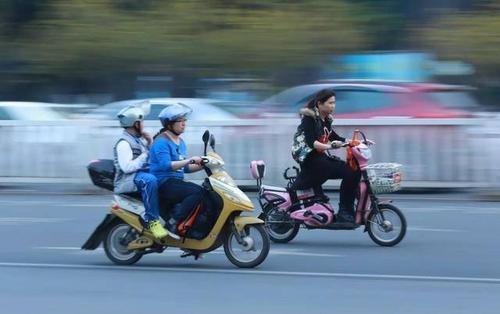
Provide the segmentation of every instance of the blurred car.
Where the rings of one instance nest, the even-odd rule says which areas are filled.
[[[143,101],[149,100],[151,107],[150,113],[145,118],[145,120],[154,120],[158,121],[158,115],[166,106],[177,103],[181,103],[192,108],[193,112],[189,118],[192,121],[217,121],[237,119],[239,118],[237,116],[222,109],[216,106],[217,100],[199,98],[153,98],[149,99],[126,100],[111,103],[104,105],[99,108],[89,112],[83,117],[87,119],[103,119],[112,120],[116,119],[116,115],[121,109],[130,105],[134,105]]]
[[[21,176],[34,177],[38,176],[53,175],[53,164],[50,156],[59,156],[61,167],[70,167],[70,163],[64,163],[71,158],[71,154],[65,154],[77,140],[79,128],[69,123],[67,117],[53,109],[61,104],[38,102],[0,101],[0,131],[2,135],[3,145],[8,154],[0,163],[0,176]],[[14,173],[12,169],[16,169]]]
[[[54,121],[67,119],[64,115],[54,110],[54,106],[58,106],[59,104],[46,103],[40,102],[26,102],[6,101],[2,101],[0,104],[0,120],[10,120],[33,121]]]
[[[335,118],[405,117],[410,118],[464,118],[473,116],[473,112],[480,107],[468,93],[472,88],[464,86],[427,83],[394,82],[378,81],[327,81],[322,83],[296,86],[283,91],[263,101],[260,105],[259,116],[272,118],[283,117],[297,117],[299,110],[307,104],[317,92],[325,88],[332,89],[336,92],[336,101]]]

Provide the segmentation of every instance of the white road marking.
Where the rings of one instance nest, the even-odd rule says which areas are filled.
[[[111,205],[111,201],[106,203],[74,203],[70,201],[63,201],[59,202],[55,201],[38,201],[16,200],[0,200],[0,204],[23,205],[41,205],[46,206],[69,207],[105,207],[109,208]]]
[[[480,209],[472,210],[465,210],[464,212],[465,214],[478,215],[478,214],[485,215],[500,214],[500,209],[496,208],[478,208]]]
[[[325,257],[335,257],[333,258],[341,257],[345,257],[345,255],[336,254],[318,253],[314,253],[304,252],[301,250],[295,249],[285,250],[273,249],[268,253],[271,255],[279,255],[302,256]],[[35,247],[35,249],[48,250],[71,251],[75,251],[81,254],[88,254],[93,251],[82,250],[81,248],[77,247]],[[184,253],[181,249],[173,248],[169,248],[160,254],[175,255],[180,255]],[[205,254],[225,254],[222,248],[220,248]],[[98,247],[97,250],[102,253],[103,249]],[[94,252],[90,254],[95,254]]]
[[[62,218],[52,218],[30,217],[0,217],[0,225],[15,225],[20,224],[41,223],[59,223],[69,221],[72,219]]]
[[[408,230],[411,231],[418,231],[437,232],[465,232],[464,230],[450,229],[431,228],[423,227],[408,227]]]
[[[131,271],[168,271],[172,272],[195,273],[232,274],[246,274],[266,276],[289,276],[302,277],[333,278],[368,279],[397,280],[427,281],[436,282],[464,282],[490,284],[500,284],[500,278],[470,277],[431,276],[413,275],[368,274],[356,273],[311,272],[277,271],[269,271],[258,269],[251,270],[237,269],[188,268],[182,267],[164,267],[142,266],[128,267],[109,265],[111,266],[96,265],[74,264],[29,263],[4,262],[0,262],[0,267],[23,268],[67,269],[93,270],[108,270]]]
[[[448,214],[450,215],[455,214],[478,215],[496,215],[500,214],[500,207],[487,207],[471,206],[449,207],[445,206],[443,207],[439,206],[433,207],[417,207],[411,206],[411,207],[402,205],[404,206],[396,206],[402,210],[403,214],[407,213],[411,213],[413,214],[417,213],[436,214]]]
[[[63,207],[92,207],[109,209],[112,206],[111,201],[110,203],[104,204],[74,204],[70,203],[66,204],[60,203],[56,203],[52,204],[52,206]]]
[[[49,250],[53,250],[70,251],[81,250],[81,248],[77,247],[35,247],[35,249]],[[102,248],[98,248],[95,250],[99,250],[101,251],[104,249]]]
[[[30,192],[35,192],[38,190],[30,189],[2,189],[0,192],[2,194],[14,193],[21,192],[25,193]]]
[[[301,256],[305,256],[324,257],[345,257],[345,255],[336,254],[318,253],[298,252],[293,252],[285,250],[281,250],[271,249],[269,253],[269,254],[276,255],[282,255]]]
[[[3,204],[10,204],[29,205],[44,205],[54,203],[53,201],[48,201],[32,200],[34,201],[26,200],[0,200],[0,203]]]

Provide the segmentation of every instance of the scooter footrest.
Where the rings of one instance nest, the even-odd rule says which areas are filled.
[[[361,226],[357,224],[349,222],[335,222],[337,223],[332,223],[324,227],[325,229],[338,230],[352,230],[356,229]]]

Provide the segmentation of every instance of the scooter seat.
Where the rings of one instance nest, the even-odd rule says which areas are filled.
[[[289,192],[284,188],[278,187],[265,185],[263,185],[261,186],[263,190],[269,191],[282,192],[286,192],[284,193]]]
[[[138,200],[142,202],[142,198],[141,193],[137,192],[132,192],[128,193],[122,193],[118,194],[120,195],[131,198]]]

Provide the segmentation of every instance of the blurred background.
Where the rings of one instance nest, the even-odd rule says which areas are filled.
[[[216,135],[219,150],[226,160],[228,170],[242,184],[249,184],[248,162],[253,159],[264,159],[268,165],[267,183],[283,184],[282,171],[294,164],[289,153],[293,134],[299,122],[298,111],[320,88],[333,88],[337,93],[336,124],[340,133],[347,137],[358,127],[376,142],[373,161],[399,162],[405,166],[405,187],[498,188],[500,180],[500,167],[494,163],[500,150],[500,56],[500,1],[496,0],[379,0],[266,0],[191,0],[175,1],[141,0],[5,0],[0,3],[0,144],[5,149],[0,161],[1,182],[57,180],[64,182],[88,182],[85,166],[91,159],[111,157],[114,140],[120,131],[114,117],[123,106],[140,99],[152,99],[153,110],[146,124],[151,133],[159,129],[157,114],[166,104],[180,102],[190,105],[195,111],[185,135],[191,154],[201,154],[201,132],[208,127]]]

